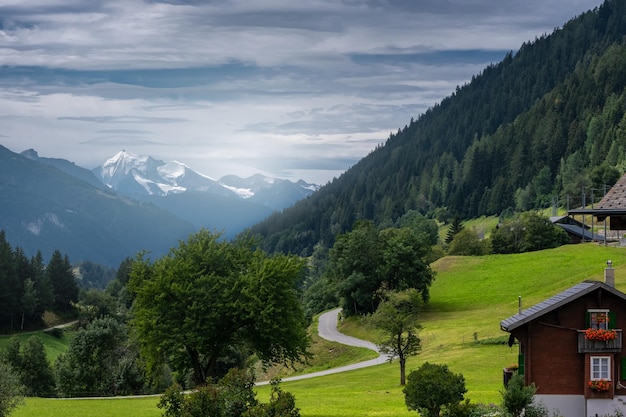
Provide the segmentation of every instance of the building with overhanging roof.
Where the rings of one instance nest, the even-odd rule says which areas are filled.
[[[568,215],[573,216],[583,216],[587,215],[594,216],[597,221],[602,223],[602,225],[605,229],[604,235],[606,236],[606,226],[611,230],[626,230],[626,173],[617,182],[604,196],[598,204],[592,204],[592,208],[581,208],[568,210]]]
[[[626,410],[626,355],[623,351],[622,329],[626,326],[626,295],[614,287],[614,270],[609,260],[604,281],[584,281],[504,320],[500,324],[502,330],[510,333],[509,345],[519,344],[519,362],[517,371],[524,376],[526,384],[535,384],[537,388],[535,401],[544,403],[550,411],[566,417],[583,417],[612,414],[618,409]],[[504,369],[505,381],[512,370]]]

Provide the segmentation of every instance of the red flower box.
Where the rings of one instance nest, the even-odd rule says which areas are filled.
[[[585,339],[590,340],[595,340],[602,341],[613,340],[617,337],[617,333],[615,330],[595,329],[589,328],[584,331],[584,335]]]

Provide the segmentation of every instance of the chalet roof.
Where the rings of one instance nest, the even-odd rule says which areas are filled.
[[[583,228],[579,226],[570,224],[565,224],[557,223],[556,226],[560,227],[566,231],[566,232],[581,238],[590,239],[598,241],[604,241],[604,236],[594,233],[592,234],[587,228]]]
[[[605,195],[596,207],[601,210],[626,210],[626,174],[620,178],[617,182]]]
[[[597,281],[587,280],[570,288],[515,315],[501,321],[500,326],[502,330],[509,332],[525,324],[583,296],[599,289],[603,289],[621,298],[626,301],[626,294],[603,282]]]
[[[604,218],[611,215],[618,216],[626,215],[626,175],[625,173],[605,195],[599,203],[598,202],[592,210],[587,208],[568,210],[568,214],[591,214]]]

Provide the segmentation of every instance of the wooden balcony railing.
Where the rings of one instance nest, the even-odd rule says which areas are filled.
[[[621,352],[622,348],[622,329],[614,329],[616,333],[616,337],[614,339],[604,340],[589,340],[585,338],[584,330],[578,330],[578,353],[590,353],[601,352],[606,353],[617,352]]]

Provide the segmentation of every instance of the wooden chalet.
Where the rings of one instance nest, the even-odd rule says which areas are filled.
[[[616,409],[626,410],[626,355],[623,350],[622,328],[626,328],[626,295],[614,287],[614,270],[608,260],[604,281],[585,281],[500,322],[501,329],[510,333],[509,344],[519,343],[519,367],[517,371],[524,375],[526,384],[534,383],[537,388],[535,401],[544,403],[551,413],[558,410],[559,415],[566,417],[585,417],[615,413]]]
[[[604,231],[604,236],[607,236],[606,229],[619,231],[626,230],[626,173],[618,181],[605,195],[600,202],[592,206],[592,208],[584,208],[568,210],[568,215],[573,216],[579,216],[583,217],[587,215],[594,216],[597,222],[602,224]]]

